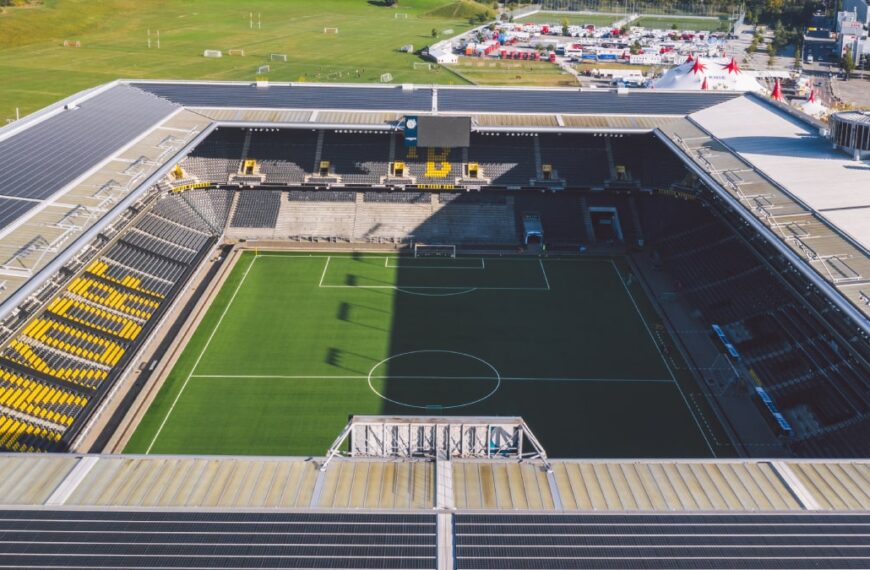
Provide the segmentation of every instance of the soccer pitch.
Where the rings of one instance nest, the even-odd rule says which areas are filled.
[[[501,257],[414,258],[367,254],[243,253],[124,451],[130,453],[322,455],[352,414],[453,415],[521,415],[553,457],[710,457],[716,437],[706,419],[698,420],[660,349],[648,319],[653,318],[638,286],[625,284],[619,262],[610,259]]]

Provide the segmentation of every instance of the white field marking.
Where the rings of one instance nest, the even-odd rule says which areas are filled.
[[[408,265],[390,265],[389,262],[392,259],[400,259],[396,257],[385,257],[385,268],[408,269],[414,270],[421,269],[426,270],[430,269],[445,270],[481,270],[485,269],[485,263],[482,257],[476,259],[480,262],[480,266],[472,266],[444,265],[432,265],[428,266],[424,264],[417,266],[412,264]],[[476,258],[465,258],[460,257],[455,259],[467,259],[471,260]]]
[[[146,455],[149,454],[172,412],[189,382],[211,342],[224,318],[234,301],[252,267],[259,256],[254,256],[218,320],[189,373],[176,396],[173,402],[162,421],[158,429],[145,452]]]
[[[387,285],[320,285],[321,288],[347,288],[370,289],[386,289],[401,290],[405,289],[420,290],[493,290],[516,291],[549,291],[544,287],[490,287],[468,286],[411,286],[407,285],[403,286]]]
[[[429,293],[419,292],[402,288],[396,287],[396,290],[403,293],[414,295],[430,297],[441,297],[454,296],[473,292],[477,290],[477,288],[473,288],[460,290],[450,293]]]
[[[325,277],[331,258],[331,257],[328,256],[324,265],[323,271],[319,282],[319,287],[323,287],[323,281]]]
[[[469,358],[481,363],[490,369],[495,374],[485,379],[491,382],[495,379],[495,386],[487,393],[476,400],[450,405],[441,405],[442,409],[453,409],[471,406],[486,400],[498,391],[502,383],[501,373],[489,362],[472,354],[450,350],[440,349],[422,349],[391,355],[373,365],[368,374],[367,381],[370,390],[379,397],[394,404],[417,409],[427,409],[426,405],[416,405],[392,399],[379,392],[372,384],[373,374],[375,370],[389,361],[406,356],[418,354],[451,354]],[[459,377],[447,377],[443,379],[462,379]],[[399,376],[396,378],[413,378]],[[471,377],[477,379],[480,377]],[[440,379],[436,377],[432,379]]]
[[[546,284],[546,288],[548,291],[551,290],[550,283],[546,272],[543,263],[541,259],[539,257],[539,262],[542,273]]]
[[[354,259],[350,254],[342,255],[343,251],[330,254],[284,254],[276,253],[272,254],[260,252],[257,257],[264,258],[301,259],[324,259],[328,257],[334,257],[338,259]],[[503,262],[517,262],[532,263],[534,258],[513,255],[497,256],[468,256],[458,255],[456,259],[479,259]],[[586,263],[612,263],[611,258],[581,257],[548,257],[548,262],[568,262],[581,264]],[[362,252],[363,256],[377,259],[384,256],[375,254],[377,252]],[[404,256],[395,255],[393,256],[386,256],[390,259],[396,259],[411,258]]]
[[[291,380],[310,379],[332,379],[363,380],[369,377],[364,375],[339,375],[335,376],[323,375],[233,375],[209,374],[207,375],[193,375],[192,378],[221,379],[287,379]],[[625,383],[657,383],[670,384],[674,382],[669,379],[636,379],[614,378],[576,378],[544,377],[503,377],[502,381],[533,381],[556,382],[602,382]],[[429,379],[452,380],[492,380],[494,377],[454,376],[428,376],[398,375],[380,376],[372,375],[371,379]]]
[[[663,353],[637,303],[628,287],[622,277],[616,264],[611,259],[611,264],[619,280],[631,301],[647,332],[652,342],[656,348],[662,361],[667,369],[682,398],[692,417],[703,437],[707,446],[714,458],[716,454],[706,432],[695,415],[689,402],[681,386]]]

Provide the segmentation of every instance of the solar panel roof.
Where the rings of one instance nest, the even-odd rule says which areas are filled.
[[[509,89],[487,90],[458,88],[454,89],[440,89],[438,95],[438,110],[448,112],[500,112],[525,113],[605,114],[683,115],[697,111],[739,96],[739,93],[671,93],[647,90],[631,90],[627,95],[608,90],[597,91],[561,90],[529,90]]]
[[[769,515],[687,515],[681,514],[649,515],[458,515],[454,516],[456,569],[608,569],[612,568],[641,569],[749,569],[870,568],[870,514],[846,515],[785,514]]]
[[[253,568],[428,569],[436,567],[436,527],[434,515],[391,514],[126,511],[74,511],[22,510],[0,512],[0,567],[29,568]]]
[[[0,197],[0,229],[10,224],[23,214],[38,204],[37,202],[8,198],[4,198]]]
[[[20,197],[40,200],[47,198],[149,129],[177,109],[177,105],[126,85],[117,85],[81,103],[80,107],[61,110],[56,114],[0,141],[0,172],[4,173],[0,180],[0,196]]]
[[[381,110],[430,111],[432,106],[432,88],[416,88],[412,90],[404,90],[399,86],[383,87],[353,87],[310,85],[271,85],[264,87],[248,84],[159,83],[133,83],[134,86],[185,106],[316,109]]]

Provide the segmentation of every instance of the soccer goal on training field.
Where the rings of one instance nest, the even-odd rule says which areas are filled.
[[[270,60],[274,62],[274,61],[278,61],[287,62],[287,54],[283,54],[273,53],[271,54],[270,55]]]
[[[395,13],[394,16],[395,19],[402,19],[407,20],[408,18],[408,14],[406,13]]]
[[[388,83],[392,81],[393,77],[391,73],[385,73],[380,76],[380,82],[383,83]]]
[[[244,57],[245,55],[244,49],[230,49],[227,53],[231,56],[240,56]]]
[[[431,71],[432,69],[432,65],[431,63],[421,62],[414,62],[413,65],[413,69],[416,70],[426,70]]]
[[[456,246],[448,244],[426,244],[414,243],[414,257],[443,257],[456,258]]]
[[[324,34],[338,34],[340,30],[336,27],[326,27],[322,30]]]

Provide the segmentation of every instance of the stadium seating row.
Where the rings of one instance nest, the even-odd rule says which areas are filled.
[[[410,191],[289,191],[285,200],[280,191],[240,190],[227,234],[235,238],[268,238],[302,240],[331,240],[379,243],[399,243],[411,240],[434,242],[488,244],[514,244],[518,241],[514,208],[514,197],[498,194],[471,193],[455,194],[448,200],[440,200],[437,193]]]
[[[866,456],[870,450],[870,368],[846,347],[837,343],[827,323],[819,319],[804,299],[797,296],[782,282],[779,274],[761,263],[757,253],[717,215],[700,200],[692,201],[657,196],[643,198],[642,212],[649,242],[664,267],[673,277],[675,290],[685,295],[703,314],[705,322],[722,326],[757,380],[763,386],[794,429],[791,445],[797,453],[812,456],[825,455]],[[853,438],[862,428],[864,436],[860,441]],[[660,219],[670,220],[669,228],[661,224]],[[766,245],[755,239],[757,247]],[[832,444],[841,436],[840,445]]]
[[[181,163],[187,178],[221,184],[231,182],[296,186],[321,179],[323,163],[328,163],[327,174],[329,181],[353,185],[379,185],[390,179],[414,179],[418,184],[441,185],[471,184],[498,187],[562,186],[572,188],[601,187],[616,176],[652,187],[664,187],[684,174],[682,166],[667,150],[651,143],[650,138],[645,136],[604,139],[582,134],[544,134],[525,136],[472,133],[469,147],[452,149],[405,147],[400,134],[385,132],[358,133],[306,130],[248,131],[240,129],[219,129],[214,132]],[[470,164],[478,165],[478,182],[471,181],[465,167]],[[401,176],[391,171],[390,162],[405,163]],[[254,172],[242,167],[247,160],[253,161]],[[544,180],[543,165],[548,165],[549,179]]]
[[[63,449],[85,416],[120,374],[129,357],[146,338],[144,331],[169,304],[174,294],[225,226],[230,202],[229,191],[199,189],[162,197],[119,235],[100,257],[91,261],[0,349],[0,448],[10,450],[45,451]]]

